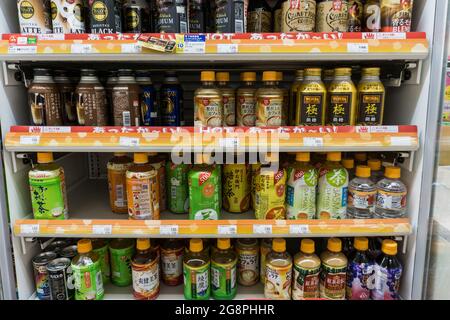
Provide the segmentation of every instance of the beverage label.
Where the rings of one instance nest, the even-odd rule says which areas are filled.
[[[266,11],[262,8],[257,8],[253,11],[249,11],[248,14],[248,32],[266,33],[270,33],[272,30],[272,14],[270,11]]]
[[[155,299],[158,295],[160,290],[159,275],[160,272],[159,267],[159,260],[155,258],[155,260],[147,264],[141,264],[131,263],[132,272],[133,294],[136,299],[146,300],[150,300]]]
[[[348,1],[344,0],[335,0],[331,1],[323,1],[318,4],[317,17],[316,32],[347,32],[348,10]]]
[[[346,289],[346,277],[347,267],[334,267],[330,266],[323,262],[322,263],[322,270],[320,276],[320,297],[323,298],[333,300],[341,300],[345,299]]]
[[[310,0],[304,0],[300,1],[296,0],[292,0],[283,2],[282,17],[282,32],[315,32],[316,16],[316,1]]]
[[[161,258],[162,274],[162,278],[165,283],[169,285],[176,285],[180,284],[182,280],[183,270],[183,261],[184,247],[176,250],[167,250],[161,249]]]
[[[295,220],[298,219],[314,219],[316,212],[316,190],[318,179],[318,172],[313,168],[305,171],[303,170],[293,168],[289,168],[288,172],[287,193],[286,197],[287,211],[287,218]]]
[[[368,1],[364,6],[364,31],[367,32],[380,32],[381,30],[381,11],[380,2],[376,0],[371,0],[373,1]]]
[[[260,173],[256,176],[255,208],[255,214],[257,219],[267,220],[270,219],[285,219],[286,217],[285,199],[286,191],[286,183],[287,175],[285,169],[279,169],[278,171],[266,170],[263,168]]]
[[[70,260],[68,259],[67,261],[69,264],[63,269],[51,271],[48,271],[48,280],[50,291],[50,296],[51,300],[73,300],[74,298],[75,290],[73,274],[72,269],[70,265]]]
[[[369,300],[370,296],[370,292],[373,288],[374,276],[374,269],[373,264],[369,263],[357,263],[353,261],[349,263],[347,271],[347,280],[346,295],[347,299],[352,300]]]
[[[405,192],[387,192],[379,189],[376,198],[376,206],[383,209],[396,210],[401,210],[406,209],[407,193]]]
[[[206,170],[196,171],[191,171],[189,174],[189,201],[190,205],[189,212],[189,219],[194,220],[218,220],[221,212],[220,181],[218,172],[207,167]]]
[[[140,96],[137,86],[122,86],[124,87],[114,86],[112,93],[114,126],[141,126],[141,113]]]
[[[223,123],[223,101],[221,95],[216,97],[208,97],[210,98],[202,97],[195,97],[194,110],[195,117],[194,122],[195,127],[221,127]]]
[[[36,294],[39,300],[49,300],[50,298],[50,294],[49,277],[48,272],[46,268],[46,264],[41,266],[34,266],[34,278],[36,286]]]
[[[352,93],[336,92],[329,92],[328,113],[327,118],[329,124],[336,125],[351,125],[350,121],[351,115],[351,109],[353,97]]]
[[[371,292],[371,296],[372,300],[399,300],[399,294],[398,294],[402,272],[402,268],[384,268],[379,265],[375,265],[375,287]]]
[[[237,96],[237,126],[255,126],[256,120],[256,100],[254,96]]]
[[[283,96],[279,97],[269,97],[259,96],[257,98],[256,111],[257,115],[256,120],[256,126],[281,126],[282,124],[284,98]]]
[[[188,23],[187,19],[188,15],[186,3],[186,0],[178,0],[176,1],[171,1],[170,3],[162,1],[156,1],[157,13],[157,20],[156,33],[188,33]]]
[[[231,263],[227,264],[222,264],[212,261],[211,266],[211,290],[212,296],[216,299],[233,299],[235,296],[237,291],[236,274],[236,260]]]
[[[76,109],[76,101],[74,91],[65,91],[65,92],[61,90],[61,103],[63,110],[63,121],[65,125],[71,124],[76,125],[77,120]]]
[[[168,195],[167,193],[169,210],[174,213],[184,213],[188,212],[189,208],[188,174],[190,166],[186,164],[175,164],[170,161],[166,163],[166,180]]]
[[[181,126],[182,116],[181,118],[182,106],[182,93],[180,88],[176,87],[169,87],[163,86],[160,90],[160,98],[162,118],[162,126]]]
[[[348,31],[351,32],[361,32],[362,30],[363,16],[363,12],[364,10],[362,1],[358,0],[351,0],[353,1],[349,1],[348,10]]]
[[[265,247],[264,242],[261,243],[260,252],[260,279],[261,283],[265,284],[266,266],[266,259],[267,255],[271,250],[271,244],[270,246],[266,246]]]
[[[359,95],[358,118],[357,123],[361,125],[374,126],[382,124],[382,114],[384,106],[384,93],[374,93],[360,92]]]
[[[99,261],[95,261],[94,263],[86,265],[76,265],[72,264],[71,266],[73,273],[75,284],[75,300],[102,300],[104,296],[104,290],[103,286],[102,275]]]
[[[146,220],[159,220],[160,214],[160,209],[159,204],[160,200],[159,193],[159,184],[156,171],[153,170],[148,172],[133,172],[127,171],[126,176],[128,210],[128,212],[131,219]]]
[[[318,219],[345,219],[346,215],[348,192],[348,173],[346,169],[342,168],[328,170],[321,168],[318,191]]]
[[[257,283],[259,276],[259,253],[257,249],[253,250],[247,250],[237,249],[237,258],[238,280],[239,284],[246,286],[251,286]]]
[[[110,200],[110,204],[113,212],[120,212],[126,213],[128,208],[127,204],[126,185],[126,172],[130,167],[132,163],[124,164],[119,164],[110,162],[107,164],[108,176],[108,181]]]
[[[251,192],[252,208],[255,209],[256,207],[256,177],[259,173],[260,172],[261,164],[260,163],[256,163],[251,165]]]
[[[43,171],[31,170],[29,173],[29,180],[31,197],[32,203],[33,215],[35,219],[56,220],[61,220],[68,219],[68,212],[66,191],[64,171],[62,167],[58,169],[50,171]]]
[[[227,126],[235,126],[236,124],[236,100],[233,92],[232,94],[223,94],[223,98],[224,116],[224,125]]]
[[[120,249],[115,249],[110,247],[111,278],[112,283],[118,286],[127,286],[132,284],[131,260],[135,250],[134,251],[134,245],[128,248]]]
[[[166,210],[166,204],[167,200],[166,195],[166,176],[165,161],[154,162],[150,161],[151,164],[157,172],[157,177],[159,188],[159,210],[162,211]]]
[[[312,299],[319,298],[319,282],[320,266],[316,268],[307,268],[299,266],[294,263],[294,276],[293,289],[292,296],[293,300],[297,300]]]
[[[48,34],[52,33],[52,26],[50,14],[51,13],[50,4],[49,0],[41,1],[43,0],[17,0],[17,6],[19,15],[20,27],[20,33],[25,34]]]
[[[28,95],[29,107],[30,105],[33,125],[56,126],[62,126],[63,124],[62,112],[61,103],[61,97],[59,91],[49,92],[34,92],[30,91]]]
[[[51,0],[51,13],[52,19],[53,33],[71,34],[76,33],[86,33],[85,25],[84,12],[84,7],[83,0]]]
[[[248,1],[222,1],[217,3],[218,5],[215,11],[215,24],[217,33],[246,33],[246,24],[245,22],[247,14],[246,9]]]
[[[381,18],[382,32],[411,32],[411,24],[413,4],[413,0],[381,0]]]
[[[316,126],[324,124],[323,110],[324,106],[324,99],[325,95],[322,93],[300,93],[300,108],[299,119],[298,123],[300,124]]]
[[[156,126],[160,124],[160,120],[159,109],[157,104],[156,91],[153,86],[144,86],[141,91],[140,96],[140,105],[141,115],[143,122],[143,126]]]
[[[206,16],[203,11],[202,4],[203,1],[199,0],[193,0],[189,1],[189,33],[202,33],[206,31]]]
[[[108,247],[108,245],[106,245],[101,248],[95,249],[93,249],[93,252],[97,253],[99,257],[100,268],[102,273],[103,283],[103,284],[108,283],[111,275],[110,266]]]
[[[108,126],[108,113],[106,103],[106,93],[103,87],[98,87],[92,88],[91,86],[88,90],[84,91],[77,91],[77,102],[76,106],[77,112],[77,117],[79,125],[84,126]]]
[[[290,300],[291,298],[292,267],[292,263],[287,266],[279,267],[269,263],[266,264],[265,277],[265,285],[264,290],[265,298],[269,299],[280,300]]]
[[[362,192],[350,187],[348,190],[348,205],[349,207],[353,207],[359,209],[369,209],[371,212],[375,210],[374,209],[376,194],[377,194],[376,190],[369,192]]]
[[[92,34],[111,34],[118,33],[122,32],[122,12],[121,3],[118,1],[96,0],[92,0],[87,2],[89,5],[90,29]]]
[[[250,167],[246,164],[227,164],[223,166],[223,206],[226,211],[237,213],[248,211],[250,206]]]
[[[184,296],[186,300],[208,300],[210,296],[210,262],[206,263],[206,264],[200,267],[192,267],[183,262],[184,287]],[[190,262],[195,262],[202,263],[205,261],[199,260],[192,260]]]

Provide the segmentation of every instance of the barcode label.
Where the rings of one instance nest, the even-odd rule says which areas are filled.
[[[161,225],[160,228],[160,234],[163,235],[177,235],[179,231],[179,226],[177,225]]]
[[[233,54],[238,53],[238,44],[217,44],[217,53],[228,54]]]
[[[244,24],[243,20],[235,20],[235,33],[244,33]]]
[[[221,138],[219,141],[219,145],[220,147],[231,148],[238,147],[240,146],[240,142],[239,138]]]
[[[116,185],[116,199],[115,204],[118,206],[125,206],[123,205],[127,203],[126,202],[124,196],[124,186],[120,184]]]
[[[134,43],[130,43],[128,44],[122,44],[121,47],[121,52],[124,53],[141,53],[142,49],[138,44]]]
[[[25,224],[20,226],[20,233],[23,234],[39,234],[40,230],[40,225],[38,224]]]
[[[21,136],[20,139],[20,144],[23,145],[34,145],[39,144],[40,140],[40,136]]]
[[[140,142],[139,138],[124,137],[120,137],[119,141],[119,145],[121,146],[134,147],[139,146]]]
[[[317,137],[305,137],[304,136],[303,141],[304,146],[309,147],[322,147],[323,145],[323,138]]]
[[[253,233],[256,234],[272,234],[272,225],[263,225],[255,224],[257,225],[253,225]]]
[[[289,230],[290,234],[297,234],[295,235],[302,234],[306,234],[310,233],[309,229],[309,225],[290,225]]]
[[[72,44],[71,47],[71,53],[74,54],[85,54],[92,53],[92,45],[90,44]]]
[[[181,21],[180,24],[180,33],[187,33],[187,23],[183,21]]]
[[[369,47],[367,43],[348,43],[347,46],[347,52],[352,53],[368,53],[369,51]]]
[[[130,111],[125,111],[122,113],[123,119],[123,126],[131,126],[131,115]]]
[[[112,225],[93,225],[92,228],[92,232],[93,234],[106,235],[111,235],[112,233]]]
[[[221,235],[233,235],[237,234],[237,225],[218,225],[218,234]]]
[[[391,145],[394,146],[410,146],[412,145],[412,141],[411,137],[391,137]]]

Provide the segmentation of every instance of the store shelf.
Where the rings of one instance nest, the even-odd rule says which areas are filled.
[[[15,34],[2,34],[0,42],[0,60],[13,61],[134,61],[158,64],[163,63],[191,64],[197,62],[217,63],[262,61],[287,62],[332,60],[351,61],[422,60],[428,56],[429,48],[425,33],[419,32],[409,33],[304,33],[236,34],[205,34],[204,39],[188,39],[192,35],[170,34],[152,34],[158,38],[176,40],[177,46],[176,53],[159,53],[139,46],[137,40],[138,34],[123,34],[101,35],[97,34],[67,35],[62,34],[30,36]]]
[[[236,127],[216,128],[170,127],[41,127],[13,126],[6,135],[4,143],[6,150],[10,151],[35,152],[49,151],[62,152],[131,152],[135,151],[160,152],[172,152],[175,147],[187,151],[201,151],[202,149],[220,151],[244,151],[257,152],[265,148],[284,152],[295,151],[412,151],[419,149],[418,131],[416,126],[396,126],[362,127],[353,126],[339,127],[286,127],[260,128],[252,127],[242,128]]]
[[[108,201],[107,181],[103,180],[90,180],[81,184],[69,194],[69,220],[41,220],[27,219],[14,221],[14,235],[22,237],[121,237],[136,238],[140,237],[159,238],[203,238],[223,236],[235,238],[240,237],[254,237],[258,238],[271,237],[323,237],[338,236],[342,237],[365,236],[399,236],[411,234],[411,226],[408,219],[330,220],[255,220],[252,212],[241,214],[222,213],[222,220],[210,221],[198,221],[188,220],[187,214],[180,215],[169,213],[163,213],[160,220],[150,220],[142,221],[128,220],[126,215],[119,215],[111,213]]]

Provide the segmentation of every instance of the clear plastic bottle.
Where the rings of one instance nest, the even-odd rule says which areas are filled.
[[[313,240],[309,239],[303,239],[301,242],[300,252],[295,255],[294,260],[294,274],[292,298],[294,300],[312,299],[319,298],[319,278],[321,262],[320,258],[315,253],[315,244]]]
[[[372,218],[374,211],[374,207],[377,190],[376,186],[370,178],[371,174],[370,167],[358,165],[356,171],[356,177],[349,182],[347,212],[348,218],[359,219],[365,219]]]
[[[376,184],[381,180],[383,179],[383,175],[382,168],[381,160],[375,159],[370,159],[367,161],[367,165],[371,170],[371,175],[370,179]]]
[[[214,299],[221,300],[231,300],[236,296],[237,290],[237,256],[235,252],[231,247],[230,238],[224,239],[221,238],[217,240],[217,250],[212,254],[211,261],[211,293]]]
[[[354,159],[348,158],[344,158],[341,162],[343,167],[346,169],[349,175],[349,181],[353,180],[355,176],[355,164]]]
[[[346,296],[348,300],[368,300],[370,297],[370,290],[372,286],[371,282],[373,281],[373,264],[368,255],[369,240],[365,236],[360,238],[355,238],[354,243],[354,247],[355,251],[349,256],[349,263],[347,271],[347,279]]]
[[[375,217],[380,218],[401,218],[406,214],[407,200],[407,188],[404,183],[400,180],[401,174],[401,168],[392,166],[390,167],[386,167],[385,172],[385,178],[377,183],[377,191],[375,211]]]
[[[340,239],[336,238],[329,238],[327,244],[327,250],[323,252],[320,256],[322,263],[320,278],[320,297],[331,300],[345,300],[346,282],[346,276],[348,260],[342,252],[342,243]]]
[[[367,161],[367,153],[361,152],[360,153],[356,153],[354,154],[355,164],[356,166],[361,165],[366,165]]]
[[[153,300],[158,297],[160,289],[160,278],[159,261],[157,252],[151,249],[151,244],[149,239],[137,239],[136,252],[133,256],[131,262],[133,289],[133,295],[136,300]]]
[[[266,272],[264,292],[266,299],[283,300],[291,300],[292,267],[293,263],[291,255],[286,250],[286,240],[278,238],[273,240],[272,245],[272,250],[266,257]]]

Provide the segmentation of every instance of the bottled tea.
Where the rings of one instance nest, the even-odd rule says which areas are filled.
[[[159,261],[157,253],[155,250],[151,250],[151,244],[149,239],[137,239],[136,247],[136,251],[131,260],[133,295],[137,300],[153,300],[158,297],[160,289],[160,278]]]
[[[272,32],[272,11],[270,7],[265,0],[251,0],[249,4],[247,28],[247,32],[252,33],[265,33]]]
[[[109,161],[107,165],[108,177],[108,181],[110,201],[110,205],[112,212],[117,213],[124,213],[124,214],[128,212],[127,200],[126,187],[126,174],[127,170],[131,167],[132,163],[132,159],[128,157],[125,153],[114,153],[114,157]]]
[[[334,238],[329,238],[327,244],[327,250],[323,252],[320,256],[322,263],[320,278],[320,297],[331,300],[344,300],[346,293],[346,276],[348,261],[346,256],[342,252],[342,243],[340,239]]]
[[[292,299],[295,300],[314,299],[319,298],[320,294],[319,289],[321,260],[315,253],[315,245],[314,240],[308,239],[301,240],[300,252],[295,255],[294,260],[294,277],[292,285]]]
[[[230,239],[219,238],[217,241],[217,248],[211,257],[211,294],[214,299],[223,300],[231,300],[236,296],[237,290],[237,256],[235,252],[231,247]]]
[[[216,76],[218,83],[218,87],[222,93],[223,101],[223,110],[224,126],[236,126],[236,103],[235,90],[229,85],[230,79],[230,74],[227,72],[217,72]]]
[[[189,250],[185,255],[183,261],[184,287],[184,296],[186,300],[209,300],[211,291],[210,278],[210,269],[211,261],[208,252],[204,248],[202,239],[191,239],[189,245]]]

